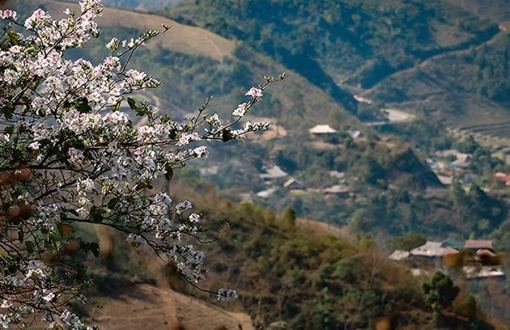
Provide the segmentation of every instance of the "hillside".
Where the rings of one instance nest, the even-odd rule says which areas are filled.
[[[169,16],[177,20],[205,27],[219,34],[249,42],[256,49],[267,54],[299,72],[317,86],[332,88],[331,95],[348,105],[348,100],[340,98],[341,91],[332,86],[340,83],[352,86],[370,87],[386,76],[403,69],[411,67],[431,56],[476,44],[491,37],[498,30],[494,24],[439,1],[429,1],[387,2],[383,5],[374,1],[325,1],[319,7],[301,0],[244,2],[240,4],[211,0],[202,0],[193,5],[175,7],[167,12]],[[307,19],[314,16],[312,22]]]
[[[354,239],[338,238],[309,230],[304,231],[295,223],[295,219],[288,213],[279,216],[250,203],[233,204],[220,196],[210,185],[196,191],[180,186],[176,186],[180,196],[186,196],[196,201],[197,208],[203,213],[210,231],[209,235],[213,237],[225,228],[224,218],[229,221],[230,227],[222,238],[215,243],[202,245],[208,256],[207,261],[213,276],[208,286],[229,285],[238,288],[241,296],[240,301],[257,326],[263,327],[275,321],[285,321],[291,329],[302,329],[373,328],[380,319],[387,319],[395,329],[430,329],[434,327],[430,311],[424,303],[420,289],[423,278],[414,278],[404,265],[395,263],[379,253],[376,243],[368,237]],[[452,319],[444,328],[468,329],[467,323],[461,317]],[[480,326],[492,327],[480,321]]]
[[[105,330],[130,329],[172,329],[178,324],[190,330],[196,329],[213,330],[223,328],[235,330],[240,326],[245,330],[254,330],[250,317],[243,313],[235,313],[172,290],[165,282],[158,286],[145,283],[130,283],[122,288],[115,289],[108,297],[101,297],[102,309],[90,308],[87,320]]]
[[[234,204],[219,195],[210,184],[197,191],[174,182],[173,188],[181,198],[193,199],[196,208],[204,217],[204,223],[209,229],[207,235],[211,240],[223,233],[221,239],[201,244],[195,241],[206,254],[206,263],[211,273],[209,279],[200,286],[215,290],[221,287],[236,287],[241,298],[228,304],[219,302],[213,297],[190,286],[172,271],[144,250],[136,252],[125,243],[119,234],[111,233],[111,238],[116,246],[102,263],[97,259],[86,261],[98,283],[93,296],[103,308],[97,309],[92,307],[82,311],[89,320],[107,329],[135,329],[150,327],[154,329],[176,329],[177,322],[187,330],[202,329],[281,329],[269,326],[276,322],[288,325],[283,328],[300,330],[373,328],[378,324],[390,325],[394,329],[471,329],[469,324],[475,323],[487,329],[499,329],[478,309],[468,309],[463,300],[468,293],[460,277],[455,281],[464,288],[454,305],[442,314],[449,321],[441,326],[436,326],[436,318],[423,298],[421,286],[427,277],[413,277],[408,269],[409,265],[394,262],[381,253],[375,242],[369,236],[354,238],[340,238],[321,232],[324,226],[314,226],[309,220],[306,227],[300,227],[291,213],[278,215],[249,203]],[[107,235],[100,228],[100,245]],[[468,322],[465,311],[471,311]],[[163,268],[166,281],[162,280]]]
[[[199,28],[183,25],[171,20],[167,19],[151,14],[146,14],[134,11],[121,10],[116,8],[106,7],[103,12],[103,17],[98,18],[98,23],[104,30],[113,27],[125,26],[126,22],[131,22],[130,28],[134,28],[140,31],[151,30],[162,30],[162,23],[171,27],[171,31],[148,43],[148,48],[151,49],[160,44],[165,48],[186,54],[209,57],[217,61],[221,61],[225,57],[230,57],[234,47],[234,43],[213,33]],[[77,3],[73,3],[53,0],[39,0],[38,3],[42,6],[56,18],[59,19],[64,17],[63,12],[66,8],[79,12],[79,7]]]
[[[506,0],[489,0],[482,2],[475,0],[464,0],[460,1],[454,0],[444,0],[452,5],[460,7],[475,14],[480,16],[489,18],[501,24],[510,23],[510,9]]]
[[[262,77],[287,72],[287,79],[264,90],[264,98],[248,119],[262,117],[276,124],[271,134],[249,138],[241,148],[239,144],[215,148],[206,162],[187,167],[177,174],[184,185],[198,187],[198,192],[176,187],[177,192],[199,202],[204,213],[212,220],[227,219],[233,223],[229,239],[207,246],[213,271],[223,283],[212,283],[211,288],[226,283],[241,289],[244,308],[261,325],[282,319],[297,329],[333,328],[337,323],[349,327],[372,327],[379,317],[388,317],[403,329],[432,328],[431,310],[423,304],[418,281],[404,268],[387,261],[377,250],[386,247],[389,236],[417,232],[432,239],[479,237],[493,237],[504,247],[509,221],[505,190],[496,195],[486,194],[481,185],[500,187],[491,180],[494,172],[509,170],[470,140],[459,142],[447,134],[443,124],[485,133],[486,125],[498,122],[497,130],[504,133],[507,122],[507,35],[493,22],[437,1],[392,1],[382,4],[372,1],[327,1],[322,6],[304,1],[249,1],[238,3],[204,0],[163,12],[181,23],[158,16],[106,8],[101,37],[89,43],[87,51],[68,55],[98,61],[107,54],[104,44],[114,36],[130,38],[163,22],[173,26],[169,32],[137,53],[131,64],[152,74],[162,81],[164,88],[143,96],[182,122],[211,95],[216,96],[209,109],[227,118],[249,88],[263,81]],[[456,148],[474,156],[467,177],[475,180],[469,185],[442,188],[422,159],[438,149]],[[337,238],[318,236],[296,230],[295,214],[342,227]],[[365,126],[360,120],[378,120],[384,106],[413,112],[416,121],[377,128]],[[315,125],[327,123],[338,131],[334,136],[312,136],[308,130]],[[265,182],[259,175],[275,165],[283,169],[288,176]],[[40,0],[46,9],[60,13],[68,4],[50,0]],[[351,94],[365,95],[372,104],[355,102]],[[366,232],[376,234],[381,247],[369,239],[361,239]],[[213,192],[208,180],[212,181],[230,201]],[[306,188],[292,189],[285,184],[294,179]],[[214,234],[225,223],[218,221],[210,224]],[[233,204],[243,198],[252,199],[255,203]],[[271,189],[274,193],[267,198],[257,194]],[[155,294],[167,295],[158,289],[143,287]],[[33,6],[35,2],[19,1],[20,10],[26,4]],[[354,234],[360,235],[358,240],[344,239]],[[269,206],[278,216],[258,205]],[[317,20],[305,25],[310,17]]]
[[[241,103],[246,90],[262,81],[264,75],[288,72],[285,82],[271,85],[249,119],[261,117],[276,124],[272,134],[247,140],[246,144],[215,148],[207,162],[185,170],[191,184],[200,184],[208,180],[214,182],[224,194],[237,201],[247,198],[280,212],[291,206],[302,217],[347,227],[343,230],[381,232],[385,235],[399,235],[413,230],[437,238],[453,233],[462,237],[491,233],[505,220],[506,208],[502,202],[497,202],[499,213],[469,213],[469,207],[464,208],[466,214],[453,211],[453,201],[449,198],[438,203],[432,194],[423,192],[437,185],[437,180],[423,162],[425,154],[433,145],[447,150],[455,145],[455,141],[447,135],[442,124],[434,124],[433,120],[442,121],[447,114],[461,113],[464,119],[469,119],[468,112],[456,107],[448,108],[445,100],[475,106],[486,99],[463,99],[452,95],[434,84],[452,84],[455,77],[444,74],[450,65],[426,74],[417,74],[430,68],[436,60],[450,58],[451,64],[460,56],[466,56],[464,51],[449,51],[448,47],[457,48],[484,35],[494,27],[493,23],[478,19],[465,12],[457,13],[450,7],[442,7],[435,1],[424,8],[435,16],[422,21],[432,26],[440,21],[447,21],[429,42],[407,45],[402,49],[442,50],[421,63],[413,52],[403,54],[416,60],[422,71],[412,68],[399,70],[367,90],[373,97],[397,108],[419,102],[422,95],[430,94],[422,103],[421,114],[412,122],[374,129],[363,124],[324,90],[310,83],[309,79],[273,60],[274,54],[263,55],[256,51],[256,42],[227,39],[200,28],[183,25],[158,16],[111,9],[105,9],[102,34],[98,39],[90,41],[86,52],[69,54],[74,57],[84,56],[96,62],[107,54],[104,44],[114,36],[128,38],[138,35],[146,28],[156,28],[162,22],[172,25],[172,29],[139,52],[132,62],[132,67],[141,67],[161,80],[165,87],[144,96],[175,118],[185,118],[202,104],[206,96],[215,95],[208,109],[225,117],[231,115],[233,105]],[[473,169],[477,185],[485,184],[498,167],[503,170],[502,164],[486,156],[486,151],[474,146],[470,152],[478,150]],[[346,2],[344,10],[353,17],[362,14],[373,20],[374,28],[380,21],[370,10],[373,2],[366,3]],[[315,125],[327,123],[338,131],[335,137],[325,140],[310,134],[308,130]],[[283,169],[288,176],[265,183],[260,176],[264,169],[276,165]],[[417,1],[405,5],[395,2],[379,10],[391,17],[396,9],[417,10],[423,6]],[[378,113],[383,103],[358,103],[356,112],[367,118]],[[300,11],[291,11],[285,21],[291,26],[297,23],[304,13],[316,13],[320,8],[304,6]],[[45,8],[58,13],[70,4],[51,0],[40,0]],[[487,48],[487,58],[496,53],[505,54],[504,50],[496,51],[503,36],[498,35],[490,45],[469,49]],[[183,21],[185,16],[197,9],[191,4],[168,11]],[[289,180],[299,180],[306,189],[294,192],[283,185]],[[490,226],[481,232],[476,224],[480,215],[490,222]],[[460,39],[447,39],[438,35],[439,31],[458,34]],[[381,48],[383,40],[369,43],[373,53]],[[458,79],[465,89],[478,82],[465,79]],[[21,1],[19,9],[28,10],[35,2]],[[457,126],[470,124],[459,119],[446,122]],[[450,194],[446,188],[440,188],[437,192],[441,197]],[[274,192],[270,198],[258,198],[267,190]],[[391,92],[398,90],[386,81],[401,86],[393,100]],[[491,61],[485,60],[487,73],[493,72]],[[376,30],[371,30],[366,39],[376,38]],[[477,124],[482,125],[487,118],[480,114]],[[330,175],[335,172],[343,173],[343,180]],[[397,98],[403,94],[410,95],[406,102]],[[451,24],[452,17],[466,24]],[[239,11],[248,15],[250,9],[243,7]],[[359,131],[362,137],[356,138],[350,135]],[[503,75],[494,73],[494,82]],[[465,222],[458,221],[458,217],[467,217]],[[341,39],[346,36],[341,33],[335,37]],[[442,221],[445,215],[452,221]],[[275,5],[275,11],[284,9]],[[263,19],[256,14],[253,19]],[[399,155],[398,150],[408,150]]]
[[[506,71],[496,67],[505,63],[505,25],[510,14],[504,0],[493,0],[488,3],[467,0],[461,1],[440,0],[428,1],[387,2],[383,5],[373,1],[327,1],[318,6],[302,3],[298,0],[244,2],[240,4],[211,0],[185,1],[174,7],[166,9],[153,3],[158,12],[188,25],[200,26],[232,40],[238,40],[293,70],[324,91],[345,108],[359,116],[360,112],[350,94],[362,94],[382,105],[391,106],[413,112],[428,121],[440,125],[445,121],[448,126],[462,129],[481,122],[487,127],[508,121],[508,102],[505,98],[509,90]],[[508,127],[481,130],[482,134],[504,137]],[[111,5],[134,8],[136,1],[117,1]],[[489,67],[477,60],[484,58],[497,59],[489,62]],[[316,17],[312,22],[307,17]]]
[[[489,128],[509,120],[507,96],[510,90],[506,69],[508,44],[505,29],[510,14],[506,2],[499,0],[481,3],[476,1],[425,1],[387,2],[383,5],[373,1],[329,1],[316,5],[294,1],[259,1],[255,3],[232,4],[211,0],[204,0],[170,9],[164,14],[179,21],[204,27],[224,36],[249,42],[252,47],[295,70],[312,83],[327,91],[336,100],[352,111],[356,106],[345,93],[361,94],[376,102],[416,113],[429,122],[462,128],[482,123],[488,127],[480,133],[506,138],[509,126]]]

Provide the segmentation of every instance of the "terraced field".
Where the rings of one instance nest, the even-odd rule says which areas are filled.
[[[486,135],[493,137],[497,137],[501,138],[510,139],[510,120],[505,120],[507,121],[492,123],[494,124],[475,124],[467,126],[461,126],[457,128],[462,131],[466,131],[472,133],[478,133]]]
[[[449,130],[450,133],[460,138],[464,138],[470,136],[474,138],[477,143],[484,147],[489,148],[492,152],[501,154],[498,156],[504,160],[510,155],[510,121],[505,121],[505,122],[490,124],[484,124],[465,126],[460,126]]]

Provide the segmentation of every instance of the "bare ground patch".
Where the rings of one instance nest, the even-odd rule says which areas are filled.
[[[184,326],[189,330],[212,330],[220,326],[224,326],[228,329],[236,330],[240,329],[247,330],[254,330],[250,317],[245,313],[231,313],[219,307],[211,305],[192,297],[174,291],[167,287],[147,284],[134,284],[121,290],[104,300],[100,309],[94,308],[90,310],[88,318],[91,324],[97,325],[103,330],[114,330],[169,329],[178,323]]]

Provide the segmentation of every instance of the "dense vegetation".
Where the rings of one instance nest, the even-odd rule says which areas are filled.
[[[213,275],[207,285],[216,286],[234,285],[239,289],[242,305],[259,327],[267,329],[269,324],[279,321],[287,324],[287,329],[308,329],[369,328],[384,324],[400,329],[474,329],[475,324],[479,329],[494,329],[489,320],[480,310],[477,300],[466,291],[453,284],[449,277],[438,272],[427,278],[414,278],[405,265],[390,260],[380,253],[376,243],[368,236],[359,236],[353,240],[326,235],[319,225],[303,230],[298,223],[294,213],[288,210],[280,215],[247,202],[234,204],[219,195],[211,184],[202,184],[200,189],[192,190],[178,184],[171,188],[179,193],[179,197],[191,197],[197,201],[196,205],[207,220],[210,238],[222,237],[212,244],[203,244],[202,248],[208,253],[207,262]],[[123,243],[116,243],[117,247],[108,259],[108,274],[96,263],[94,267],[104,294],[115,291],[126,277],[117,275],[125,273],[128,268],[134,269],[138,280],[150,281],[151,276],[146,273],[143,266],[130,261],[129,249],[122,248]],[[171,272],[167,272],[167,281],[173,289],[206,298]],[[457,278],[455,283],[463,283],[462,278]],[[117,240],[114,234],[109,240]],[[229,228],[224,232],[227,223]],[[422,267],[430,267],[423,263]]]
[[[282,1],[231,1],[201,0],[191,5],[169,11],[168,15],[177,20],[202,26],[224,36],[237,38],[295,70],[318,86],[328,91],[348,108],[355,106],[336,84],[342,82],[363,87],[371,87],[385,77],[395,72],[412,66],[430,56],[480,43],[496,33],[497,26],[439,1],[389,1],[382,3],[374,1],[324,1],[319,4],[312,4],[307,1],[294,0]]]
[[[354,233],[380,233],[376,240],[416,231],[429,239],[460,238],[495,238],[499,247],[507,249],[509,221],[504,189],[497,195],[485,192],[481,187],[500,188],[491,181],[496,170],[510,170],[474,141],[459,142],[446,132],[446,125],[435,119],[449,118],[448,125],[457,125],[468,118],[487,119],[486,109],[505,112],[509,105],[508,61],[510,38],[502,31],[489,43],[484,43],[498,32],[496,24],[438,1],[324,1],[320,4],[307,1],[229,1],[201,0],[163,13],[181,22],[201,26],[238,41],[233,54],[219,62],[205,56],[184,54],[162,44],[139,53],[134,65],[144,67],[171,88],[172,95],[163,91],[154,98],[174,116],[182,116],[200,106],[207,96],[215,95],[210,107],[223,115],[229,115],[239,100],[233,98],[264,76],[292,69],[323,90],[316,89],[291,71],[287,81],[266,93],[255,115],[268,117],[288,132],[274,138],[248,142],[251,148],[225,148],[215,152],[207,165],[221,164],[216,175],[200,177],[198,167],[185,169],[182,174],[191,183],[200,187],[209,179],[227,196],[237,201],[243,193],[255,193],[268,188],[259,177],[263,165],[277,165],[311,189],[321,189],[337,183],[328,173],[333,170],[344,172],[354,195],[347,197],[327,196],[315,190],[295,194],[282,187],[284,179],[275,182],[277,189],[270,198],[255,201],[280,213],[290,207],[300,216],[347,227]],[[247,265],[227,272],[247,274],[244,280],[255,279],[260,296],[250,296],[255,284],[234,280],[245,285],[245,305],[253,309],[260,305],[263,323],[283,318],[294,326],[304,322],[311,329],[321,324],[326,328],[334,322],[365,327],[379,317],[403,308],[396,324],[405,325],[407,312],[396,297],[412,301],[413,308],[425,308],[417,283],[406,275],[399,277],[404,286],[410,283],[409,295],[399,296],[401,287],[390,279],[378,279],[375,284],[363,267],[369,267],[364,258],[381,260],[366,241],[348,242],[336,239],[311,240],[296,232],[282,232],[275,215],[252,206],[234,208],[222,201],[230,219],[237,219],[231,233],[235,241],[219,243],[223,251],[213,250],[211,254],[220,256],[236,247],[245,249],[251,257],[243,260],[240,252],[234,256]],[[437,188],[422,160],[435,152],[452,147],[473,154],[472,170],[475,183],[462,186],[456,183],[450,188]],[[372,129],[363,126],[343,109],[358,116],[389,105],[411,110],[419,116],[415,122]],[[136,28],[105,27],[88,54],[75,54],[96,60],[105,54],[104,44],[114,35],[128,38],[141,32]],[[327,123],[341,131],[334,143],[319,143],[306,132],[312,125]],[[376,103],[371,107],[355,103],[346,90],[369,95]],[[354,141],[346,132],[351,129],[362,130],[366,138]],[[266,245],[257,238],[274,233],[274,242]],[[340,305],[353,313],[350,318],[333,307]],[[381,261],[381,269],[394,270],[394,266]],[[396,291],[384,291],[385,284],[397,286]],[[267,280],[263,277],[269,268],[276,270]],[[359,284],[359,289],[346,285],[351,279]],[[212,218],[225,219],[228,215],[218,213]],[[240,159],[225,163],[220,160],[233,157]],[[254,227],[243,227],[247,219]],[[366,311],[358,320],[354,314]],[[118,1],[115,5],[135,5]],[[218,273],[223,273],[220,259]],[[301,254],[311,259],[300,260]],[[345,274],[351,267],[354,273]],[[302,308],[304,314],[294,312]]]

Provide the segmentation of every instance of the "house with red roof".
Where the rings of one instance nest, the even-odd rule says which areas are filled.
[[[492,252],[495,252],[492,240],[466,240],[464,244],[464,249],[469,250],[470,250],[476,253],[479,250],[488,250]]]

